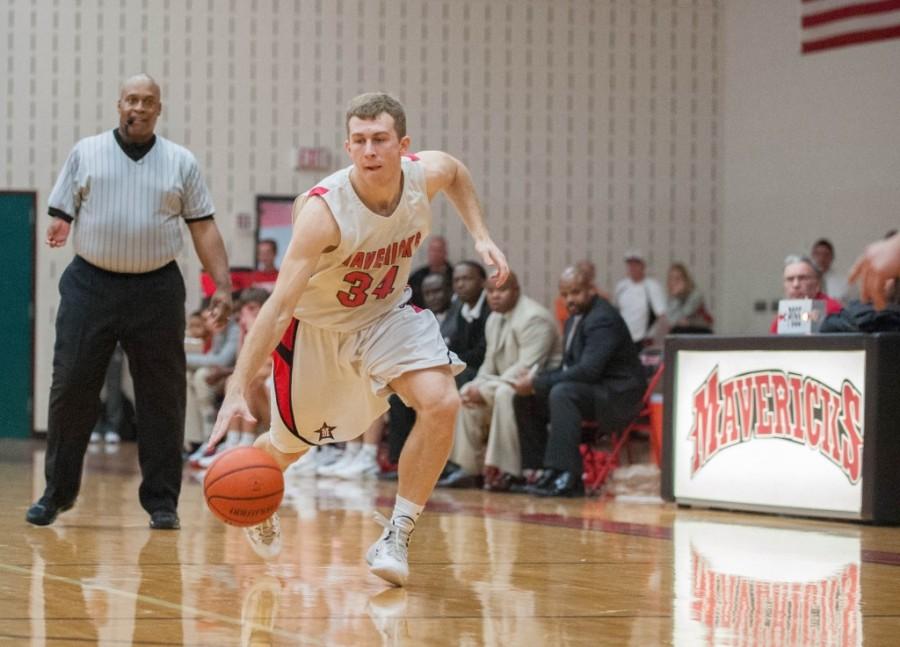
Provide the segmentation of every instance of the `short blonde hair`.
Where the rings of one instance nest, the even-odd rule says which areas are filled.
[[[406,137],[406,119],[404,107],[397,99],[387,93],[379,92],[371,92],[356,96],[348,104],[346,115],[346,125],[349,133],[349,121],[353,117],[365,120],[373,120],[383,113],[390,115],[394,121],[394,127],[399,139]]]

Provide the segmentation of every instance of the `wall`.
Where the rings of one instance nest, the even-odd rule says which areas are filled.
[[[754,299],[777,299],[781,294],[781,273],[784,256],[793,251],[808,253],[813,240],[825,235],[836,245],[836,268],[846,271],[866,243],[882,236],[888,229],[900,227],[900,71],[900,39],[800,56],[799,1],[767,0],[729,0],[723,5],[723,186],[721,275],[718,313],[722,331],[737,334],[765,332],[773,314],[753,312]]]
[[[657,275],[674,259],[686,261],[695,271],[700,285],[715,295],[719,275],[719,13],[717,0],[296,0],[6,0],[0,33],[8,44],[0,113],[0,131],[9,144],[0,168],[0,187],[38,190],[40,214],[59,167],[77,139],[116,125],[115,102],[120,81],[142,69],[161,82],[164,106],[158,132],[193,149],[206,173],[233,265],[247,265],[253,261],[253,233],[237,227],[239,213],[253,213],[256,194],[295,194],[309,187],[319,174],[295,172],[290,157],[297,146],[325,146],[342,165],[343,105],[358,92],[381,88],[395,93],[406,103],[414,149],[442,148],[469,164],[494,235],[503,246],[528,293],[550,304],[561,268],[586,255],[598,263],[599,281],[608,290],[623,273],[622,252],[628,247],[642,247]],[[36,427],[45,428],[58,277],[72,252],[38,248]],[[434,228],[448,237],[453,260],[475,255],[461,225],[441,197]],[[195,255],[189,249],[181,259],[190,290],[189,308],[197,304]]]

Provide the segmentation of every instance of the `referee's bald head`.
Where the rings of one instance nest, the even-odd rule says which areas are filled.
[[[120,122],[118,132],[127,142],[147,142],[153,137],[156,123],[162,109],[159,86],[154,79],[144,72],[133,76],[124,81],[121,87],[117,106]]]
[[[124,95],[126,91],[136,84],[150,84],[158,99],[161,95],[160,85],[147,73],[140,73],[127,78],[120,86],[120,98]]]

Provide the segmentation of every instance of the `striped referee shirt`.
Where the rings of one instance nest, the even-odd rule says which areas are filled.
[[[158,135],[147,153],[135,159],[127,154],[117,139],[115,131],[111,130],[79,141],[68,157],[48,200],[50,215],[73,221],[72,238],[75,253],[93,265],[112,272],[129,273],[146,273],[162,267],[174,260],[183,247],[181,219],[190,222],[212,217],[214,206],[195,157],[185,148]]]

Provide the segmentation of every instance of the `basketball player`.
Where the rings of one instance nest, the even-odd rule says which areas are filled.
[[[365,556],[373,573],[400,587],[408,578],[407,547],[416,522],[449,455],[459,399],[453,378],[465,366],[445,345],[433,313],[408,306],[407,281],[414,252],[430,232],[430,201],[442,190],[457,209],[483,261],[496,268],[499,284],[508,276],[507,261],[486,230],[468,169],[448,154],[434,150],[410,156],[404,109],[396,99],[383,93],[367,93],[352,99],[347,110],[345,148],[353,164],[331,175],[296,200],[293,208],[294,228],[272,295],[264,304],[242,350],[210,442],[219,441],[234,416],[252,420],[245,395],[257,369],[275,349],[273,410],[271,428],[255,444],[271,454],[284,469],[317,444],[347,441],[361,434],[388,408],[387,397],[394,392],[417,411],[417,422],[400,457],[398,494],[391,520],[375,515],[385,530]],[[263,557],[275,556],[281,548],[278,515],[246,531],[255,551]]]

